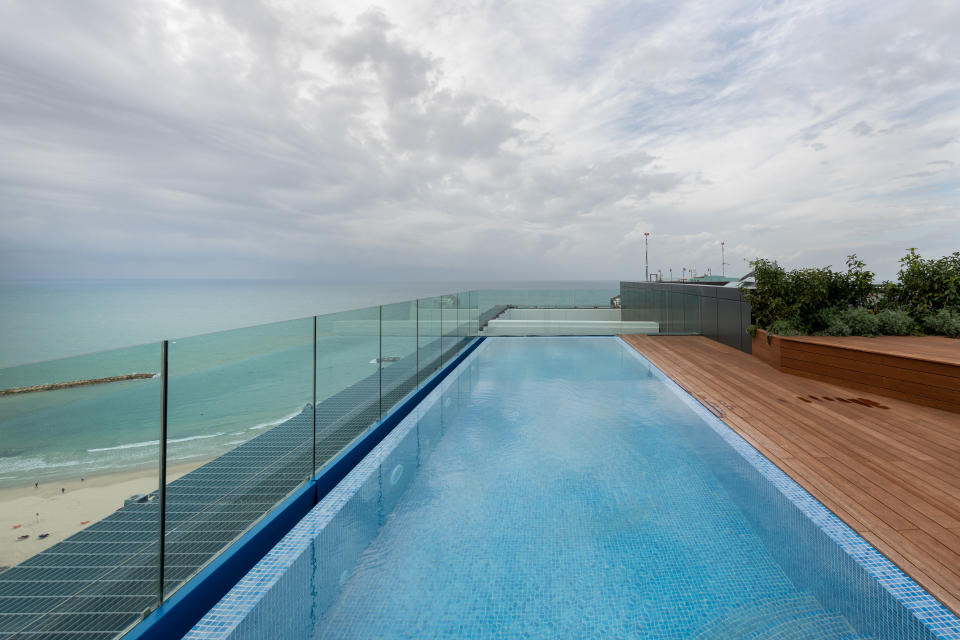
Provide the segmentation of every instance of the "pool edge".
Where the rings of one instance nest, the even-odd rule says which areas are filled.
[[[949,609],[818,500],[796,481],[765,456],[730,426],[619,336],[617,340],[626,351],[649,367],[652,374],[664,384],[785,497],[887,591],[903,608],[917,619],[928,631],[941,640],[960,640],[960,619]]]
[[[125,640],[164,640],[184,637],[206,615],[255,567],[277,546],[318,503],[400,424],[465,360],[485,342],[486,336],[476,336],[418,388],[409,394],[301,486],[295,489],[232,544],[149,614],[129,628],[121,637]]]

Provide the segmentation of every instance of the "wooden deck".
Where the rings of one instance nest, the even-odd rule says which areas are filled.
[[[876,394],[950,411],[960,414],[960,340],[934,336],[914,337],[806,337],[768,336],[759,330],[752,346],[754,355],[784,372]]]
[[[955,613],[960,613],[960,415],[780,372],[754,357],[699,336],[621,336],[624,340],[661,369]]]

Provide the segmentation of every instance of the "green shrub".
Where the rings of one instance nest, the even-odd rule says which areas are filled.
[[[755,325],[783,335],[819,333],[833,335],[874,335],[878,333],[904,335],[919,327],[947,327],[935,330],[950,336],[952,321],[937,314],[944,309],[955,313],[960,312],[960,251],[936,260],[925,260],[912,248],[900,262],[899,282],[876,286],[872,284],[873,275],[855,255],[847,256],[845,272],[834,272],[829,267],[801,269],[787,271],[771,260],[758,259],[751,262],[756,277],[756,290],[743,290],[745,300],[749,301]]]
[[[845,310],[841,315],[841,319],[850,329],[851,335],[866,336],[877,336],[879,329],[879,323],[877,317],[867,309],[860,307]]]
[[[845,310],[844,308],[831,306],[818,311],[815,316],[815,325],[821,327],[821,330],[826,328],[840,320]]]
[[[828,268],[810,268],[787,271],[771,260],[759,259],[750,262],[755,274],[756,290],[744,290],[744,297],[750,303],[753,316],[758,327],[772,329],[774,323],[781,320],[786,322],[785,329],[801,333],[810,333],[825,330],[831,318],[823,317],[824,309],[835,307],[863,306],[873,300],[872,273],[865,270],[863,262],[853,255],[847,257],[847,273],[835,272]]]
[[[793,319],[782,319],[776,321],[771,324],[768,330],[768,333],[786,336],[794,336],[801,335],[804,333],[798,329]]]
[[[924,259],[912,247],[905,257],[900,260],[899,283],[885,283],[883,291],[882,305],[891,308],[898,308],[908,312],[916,320],[925,322],[927,317],[942,309],[950,309],[960,312],[960,251],[933,261]]]
[[[942,309],[936,313],[927,315],[924,319],[924,328],[931,333],[956,338],[960,338],[960,313],[946,309]]]
[[[878,332],[883,335],[908,335],[913,331],[914,322],[910,315],[903,311],[896,309],[883,309],[876,314],[878,325]]]
[[[822,331],[818,332],[819,335],[836,336],[847,336],[852,335],[852,328],[846,322],[842,316],[836,316],[828,323]]]

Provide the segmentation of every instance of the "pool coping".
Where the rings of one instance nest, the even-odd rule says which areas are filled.
[[[960,640],[960,618],[930,594],[788,475],[655,365],[618,336],[618,340],[628,353],[649,366],[653,375],[673,391],[676,396],[690,408],[727,443],[785,496],[808,518],[887,591],[930,632],[942,640]]]

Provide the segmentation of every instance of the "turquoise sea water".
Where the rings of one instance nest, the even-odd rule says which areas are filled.
[[[0,389],[137,373],[160,373],[160,339],[169,338],[169,459],[172,464],[216,456],[298,413],[312,400],[312,316],[476,288],[577,288],[614,287],[615,283],[464,283],[380,283],[354,284],[240,282],[119,282],[2,283],[0,289]],[[156,378],[0,397],[0,486],[20,485],[155,465],[158,455],[160,384]],[[369,313],[357,312],[319,325],[318,401],[377,371],[378,355],[404,356],[416,350],[415,317],[397,321],[398,335],[381,338]]]

